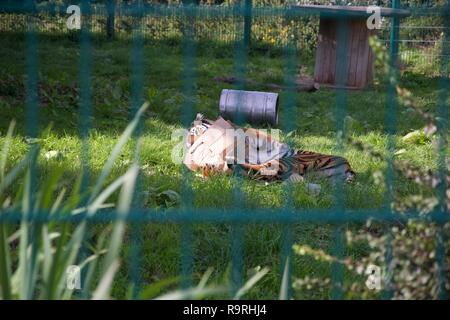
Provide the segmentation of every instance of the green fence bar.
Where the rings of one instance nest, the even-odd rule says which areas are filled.
[[[252,9],[253,5],[252,4],[252,0],[244,0],[244,7],[245,5],[244,12],[245,12],[244,19],[244,45],[247,50],[250,46],[251,37],[252,19]]]
[[[445,202],[446,194],[446,185],[445,180],[449,178],[445,176],[449,173],[447,167],[448,138],[447,135],[449,131],[449,106],[448,102],[450,86],[450,82],[449,78],[450,70],[449,58],[450,54],[450,19],[446,19],[443,36],[442,50],[440,64],[440,88],[438,102],[438,120],[437,127],[439,140],[438,147],[438,157],[437,164],[439,172],[439,178],[440,182],[437,192],[440,205],[441,216],[448,216],[448,209]],[[443,228],[439,228],[437,239],[436,259],[438,264],[439,298],[443,300],[448,299],[448,294],[446,288],[446,277],[445,273],[446,263],[446,251],[450,249],[445,247],[446,240],[448,240],[448,235]],[[450,1],[447,1],[447,5],[445,9],[450,13]]]
[[[385,115],[385,129],[388,136],[387,147],[387,155],[386,184],[386,191],[385,196],[386,210],[391,213],[390,203],[393,201],[394,175],[393,163],[395,148],[395,140],[394,136],[396,131],[398,108],[396,90],[398,73],[399,29],[400,22],[398,17],[391,17],[391,30],[389,48],[389,70],[387,107]],[[386,226],[386,230],[387,234],[385,259],[386,263],[386,284],[383,293],[383,299],[391,299],[393,290],[392,289],[392,281],[391,276],[393,271],[392,266],[392,249],[392,238],[390,226]],[[400,0],[392,0],[392,8],[396,9],[400,7]]]
[[[195,115],[194,111],[195,106],[194,103],[196,92],[196,76],[195,72],[196,64],[196,45],[194,40],[195,32],[193,28],[193,24],[196,18],[192,13],[193,8],[192,1],[186,1],[185,15],[183,27],[183,86],[182,90],[183,94],[183,102],[181,119],[184,127],[189,127]],[[189,223],[181,226],[181,265],[182,287],[186,289],[193,285],[194,258],[193,255],[193,225]],[[183,176],[182,195],[182,205],[191,215],[196,214],[190,210],[193,205],[193,199],[192,182],[187,170],[184,166],[182,170]]]
[[[116,5],[116,1],[114,0],[108,0],[107,5],[107,12],[106,33],[108,39],[112,39],[114,38],[115,30],[115,17]]]

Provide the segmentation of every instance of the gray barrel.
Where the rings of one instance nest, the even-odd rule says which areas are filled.
[[[241,120],[254,124],[268,123],[272,125],[277,125],[278,121],[278,94],[276,93],[251,91],[247,91],[223,89],[221,93],[219,106],[220,110],[220,114],[224,119],[235,120],[238,118],[237,110],[239,105],[239,110],[241,114]]]

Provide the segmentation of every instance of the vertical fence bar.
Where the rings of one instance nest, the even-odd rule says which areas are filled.
[[[115,22],[116,0],[108,0],[107,3],[107,12],[106,29],[106,33],[107,39],[113,39],[115,34]]]
[[[195,66],[196,48],[194,40],[194,33],[193,24],[196,18],[191,0],[189,0],[188,5],[184,7],[183,22],[183,91],[184,99],[182,109],[181,121],[184,127],[188,127],[193,118],[194,108],[193,103],[196,95],[195,70]],[[182,286],[185,289],[192,286],[193,260],[192,246],[193,238],[193,225],[189,222],[181,225],[181,264]],[[189,210],[193,204],[192,177],[187,168],[183,166],[182,171],[182,185],[181,196],[183,209],[187,210],[191,214],[192,210]]]
[[[133,3],[133,13],[132,48],[130,57],[131,71],[131,110],[130,118],[133,118],[143,102],[144,74],[145,70],[143,41],[142,32],[142,17],[143,5],[142,0]],[[140,266],[142,250],[142,231],[143,227],[140,222],[135,222],[131,224],[131,245],[130,278],[132,285],[131,299],[138,299],[141,286],[141,273]],[[142,175],[140,171],[136,182],[132,205],[132,214],[139,209],[142,199]],[[133,136],[137,153],[134,160],[140,165],[139,147],[139,141],[142,134],[143,122],[141,118]]]
[[[347,95],[346,91],[347,71],[347,65],[348,37],[350,19],[344,16],[339,18],[337,25],[337,46],[336,81],[337,85],[336,96],[335,116],[336,126],[336,143],[335,148],[338,154],[343,152],[343,138],[345,134],[344,129],[344,118],[346,113]],[[338,262],[332,262],[332,290],[331,295],[333,299],[343,299],[343,284],[344,272],[343,265]],[[339,224],[334,227],[333,235],[334,243],[333,251],[334,255],[338,260],[342,260],[344,252],[344,241],[342,229],[343,225]],[[334,208],[336,216],[344,214],[343,182],[337,179],[334,182],[334,195],[335,201]]]
[[[243,262],[243,253],[242,244],[244,237],[244,226],[240,223],[233,223],[231,227],[231,294],[234,296],[242,285],[242,279],[244,263]],[[235,46],[234,66],[236,75],[238,80],[236,84],[236,89],[240,90],[245,89],[246,68],[248,61],[248,49],[246,41],[245,30],[240,39],[236,37]],[[240,215],[246,215],[247,213],[244,207],[245,198],[241,188],[242,182],[242,178],[239,174],[235,174],[233,181],[233,207],[232,205],[233,214]],[[244,23],[245,25],[246,9],[246,4],[243,5],[242,2],[238,2],[233,6],[234,14],[238,17],[237,21],[244,17]],[[235,118],[236,125],[241,125],[244,119],[241,111],[242,103],[241,98],[239,95],[237,106],[237,115]]]
[[[91,104],[91,62],[92,58],[91,53],[91,40],[89,19],[87,18],[90,14],[90,6],[89,1],[83,0],[81,3],[81,9],[82,21],[80,35],[80,47],[79,70],[80,99],[79,102],[79,132],[82,144],[81,145],[81,161],[83,178],[81,190],[85,190],[88,186],[90,173],[89,164],[90,159],[89,152],[89,131],[92,125],[91,120],[92,107]]]
[[[26,135],[32,138],[37,138],[38,134],[38,124],[39,120],[38,103],[38,48],[37,50],[38,43],[38,39],[36,31],[36,25],[34,20],[35,8],[35,2],[32,0],[27,0],[26,6],[33,9],[27,16],[26,48],[26,70],[27,74],[26,83]],[[37,144],[32,144],[32,148],[36,148]]]
[[[450,85],[449,76],[450,72],[449,67],[449,61],[448,57],[450,53],[450,0],[448,0],[446,6],[443,8],[445,21],[444,34],[441,53],[440,68],[440,89],[438,98],[437,123],[438,145],[438,159],[437,163],[438,171],[438,175],[440,183],[437,189],[439,204],[439,213],[443,218],[448,214],[447,210],[446,197],[447,188],[449,188],[447,179],[448,169],[447,164],[448,132],[449,110],[448,101]],[[450,249],[446,245],[448,238],[444,226],[439,225],[438,229],[436,255],[436,259],[438,267],[438,298],[443,300],[447,299],[446,281],[448,281],[446,275],[447,270],[446,251]]]
[[[34,0],[27,0],[24,5],[30,9],[27,18],[26,53],[26,71],[27,75],[26,84],[26,133],[31,138],[37,138],[39,129],[39,86],[38,63],[38,37],[36,31],[36,4]],[[37,225],[33,223],[33,219],[37,217],[33,215],[33,204],[35,197],[37,186],[37,155],[39,148],[37,143],[31,144],[29,152],[31,157],[31,161],[29,169],[29,183],[24,186],[28,189],[23,192],[28,194],[27,201],[24,205],[23,211],[25,223],[24,227],[27,231],[28,237],[20,240],[25,242],[24,247],[31,246],[31,256],[27,259],[23,256],[25,268],[25,279],[22,279],[20,294],[20,299],[33,299],[32,284],[35,276],[33,273],[37,259],[39,234],[37,234],[39,229]]]
[[[81,140],[81,172],[82,178],[80,190],[82,194],[88,189],[90,180],[90,157],[89,132],[92,125],[91,120],[92,111],[91,98],[91,63],[92,61],[90,25],[91,9],[89,0],[83,0],[81,3],[81,20],[80,43],[79,76],[80,93],[79,108],[79,133]],[[83,261],[87,256],[86,240],[90,237],[90,226],[88,225],[82,242],[82,246],[80,250],[79,261]],[[85,299],[89,294],[89,288],[85,288],[81,294]],[[86,270],[82,270],[81,278],[86,279]],[[88,200],[83,198],[80,204],[85,205]]]
[[[389,48],[389,70],[388,81],[387,106],[385,116],[385,131],[387,135],[387,166],[385,176],[386,190],[384,198],[384,209],[388,214],[392,214],[392,210],[391,205],[394,199],[394,176],[393,161],[395,149],[395,135],[397,123],[397,98],[396,89],[398,73],[399,32],[400,21],[399,17],[394,15],[391,19],[391,24]],[[386,230],[385,273],[385,284],[383,292],[383,299],[391,299],[393,294],[391,279],[393,270],[392,269],[392,236],[390,226],[384,229]],[[396,9],[400,8],[400,0],[392,0],[392,8]]]
[[[234,223],[231,227],[231,258],[232,262],[231,277],[231,285],[232,295],[234,296],[242,285],[243,261],[243,254],[242,245],[244,233],[244,226],[239,223]],[[235,214],[239,214],[242,208],[235,208]]]
[[[244,0],[245,1],[244,18],[244,37],[243,42],[244,40],[244,46],[247,51],[250,48],[251,40],[252,17],[252,0]]]
[[[284,47],[284,57],[285,63],[284,82],[285,90],[281,104],[283,112],[283,128],[285,132],[289,132],[295,130],[297,117],[296,106],[297,99],[296,94],[296,75],[297,65],[296,44],[290,37]],[[280,300],[289,300],[292,296],[292,265],[293,261],[292,254],[292,248],[294,240],[294,227],[290,224],[283,224],[283,232],[281,259],[282,270],[282,287],[280,291]],[[283,209],[288,214],[295,214],[293,195],[293,185],[287,182],[285,185],[286,198]],[[284,17],[285,21],[290,22],[293,18],[290,10],[286,10]],[[293,145],[291,136],[288,136],[286,143],[289,145]]]

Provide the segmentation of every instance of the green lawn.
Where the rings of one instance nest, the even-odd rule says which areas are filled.
[[[145,44],[144,60],[144,95],[147,96],[150,88],[156,93],[145,116],[142,133],[141,176],[141,205],[147,208],[180,206],[177,200],[160,193],[171,189],[181,194],[183,167],[171,162],[171,150],[177,142],[171,140],[171,131],[181,127],[183,107],[183,58],[181,46],[177,43]],[[46,95],[39,106],[39,123],[42,136],[40,140],[39,175],[43,177],[56,166],[63,166],[66,172],[62,184],[69,188],[80,171],[80,153],[78,92],[79,44],[70,40],[41,37],[39,45],[39,76]],[[130,42],[94,42],[92,54],[92,127],[89,139],[89,166],[92,177],[98,174],[118,137],[130,119],[130,48]],[[18,121],[8,166],[12,167],[29,149],[29,141],[26,137],[23,81],[26,65],[23,37],[2,34],[0,50],[0,144],[12,119]],[[295,122],[296,130],[289,136],[295,147],[323,153],[337,153],[335,112],[336,104],[336,91],[328,89],[322,89],[313,93],[297,93],[295,106],[287,116],[283,116],[287,106],[282,103],[280,128],[285,126],[288,118]],[[243,277],[247,279],[255,267],[268,267],[271,271],[244,298],[277,298],[283,269],[281,258],[283,238],[286,231],[281,225],[259,225],[249,224],[244,226],[243,245]],[[181,227],[175,224],[163,225],[142,225],[142,249],[140,270],[143,285],[180,274]],[[386,85],[378,82],[364,91],[348,91],[346,111],[354,121],[348,121],[346,134],[371,145],[375,150],[385,153],[387,139],[383,132],[386,115]],[[205,43],[198,46],[195,67],[196,78],[193,117],[197,111],[214,120],[218,113],[218,101],[221,89],[233,86],[213,81],[214,76],[232,75],[235,69],[232,47]],[[210,267],[214,267],[213,282],[222,283],[227,276],[231,260],[232,226],[224,224],[201,224],[193,227],[193,249],[195,282]],[[345,207],[351,209],[371,209],[382,207],[385,190],[383,185],[373,175],[385,168],[385,163],[374,160],[365,154],[347,146],[342,153],[349,161],[357,174],[356,182],[344,188]],[[403,151],[397,156],[423,168],[435,169],[437,156],[430,141],[414,144],[402,142],[401,137],[413,130],[422,128],[424,123],[417,115],[405,108],[399,107],[396,116],[398,120],[396,148]],[[194,207],[228,209],[234,208],[232,179],[225,176],[215,176],[207,180],[193,175],[192,184]],[[438,81],[423,70],[428,67],[411,65],[401,74],[401,84],[412,91],[419,105],[429,112],[436,108]],[[280,51],[251,51],[248,63],[248,77],[258,82],[283,83],[285,62]],[[246,208],[282,208],[288,198],[282,184],[265,185],[243,180],[241,188],[244,198],[242,205]],[[306,244],[331,253],[333,248],[333,226],[308,223],[292,225],[295,243]],[[296,208],[332,208],[334,204],[333,187],[326,182],[319,181],[323,189],[318,197],[307,194],[303,184],[293,186],[293,202]],[[295,256],[293,277],[311,276],[331,277],[331,270],[328,264],[311,258]],[[126,296],[131,238],[129,234],[124,245],[122,266],[115,283],[113,296],[118,298]],[[110,181],[125,171],[133,158],[131,142],[116,163]],[[414,184],[403,179],[397,179],[395,187],[395,196],[403,197],[419,190]],[[303,292],[294,291],[294,298],[329,298],[331,290]],[[344,254],[356,258],[366,255],[369,250],[367,246],[347,247]],[[312,58],[299,56],[298,60],[310,74],[313,67]],[[60,151],[61,157],[47,159],[48,151]],[[345,281],[355,280],[355,276],[348,274]],[[255,85],[247,89],[265,90]],[[349,224],[343,228],[359,228]]]

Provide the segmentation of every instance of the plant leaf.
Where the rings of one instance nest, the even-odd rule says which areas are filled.
[[[163,279],[151,284],[147,286],[141,291],[140,295],[140,299],[144,300],[151,299],[161,292],[164,288],[177,283],[181,280],[179,276],[175,277],[172,277]]]
[[[260,280],[268,273],[269,269],[267,268],[263,268],[249,279],[237,292],[234,297],[235,300],[239,299],[244,295]]]
[[[148,103],[144,103],[141,107],[136,113],[135,117],[133,119],[122,134],[117,143],[114,147],[112,152],[106,163],[103,168],[101,173],[91,194],[90,198],[88,202],[90,203],[97,195],[100,191],[105,181],[112,169],[115,161],[120,154],[123,147],[126,143],[128,139],[134,131],[138,124],[140,118],[145,111],[148,107]]]
[[[289,279],[290,265],[290,261],[289,257],[287,257],[285,263],[283,275],[281,285],[280,291],[279,300],[287,300],[289,297],[290,282]]]
[[[4,141],[4,145],[2,149],[0,160],[0,181],[3,181],[4,179],[5,170],[7,158],[12,140],[12,136],[14,129],[15,125],[15,121],[13,119],[10,124]]]
[[[119,264],[118,260],[115,260],[107,269],[107,270],[104,274],[98,286],[94,292],[93,295],[93,300],[105,300],[110,298],[109,295],[110,290],[115,274],[119,268]]]

